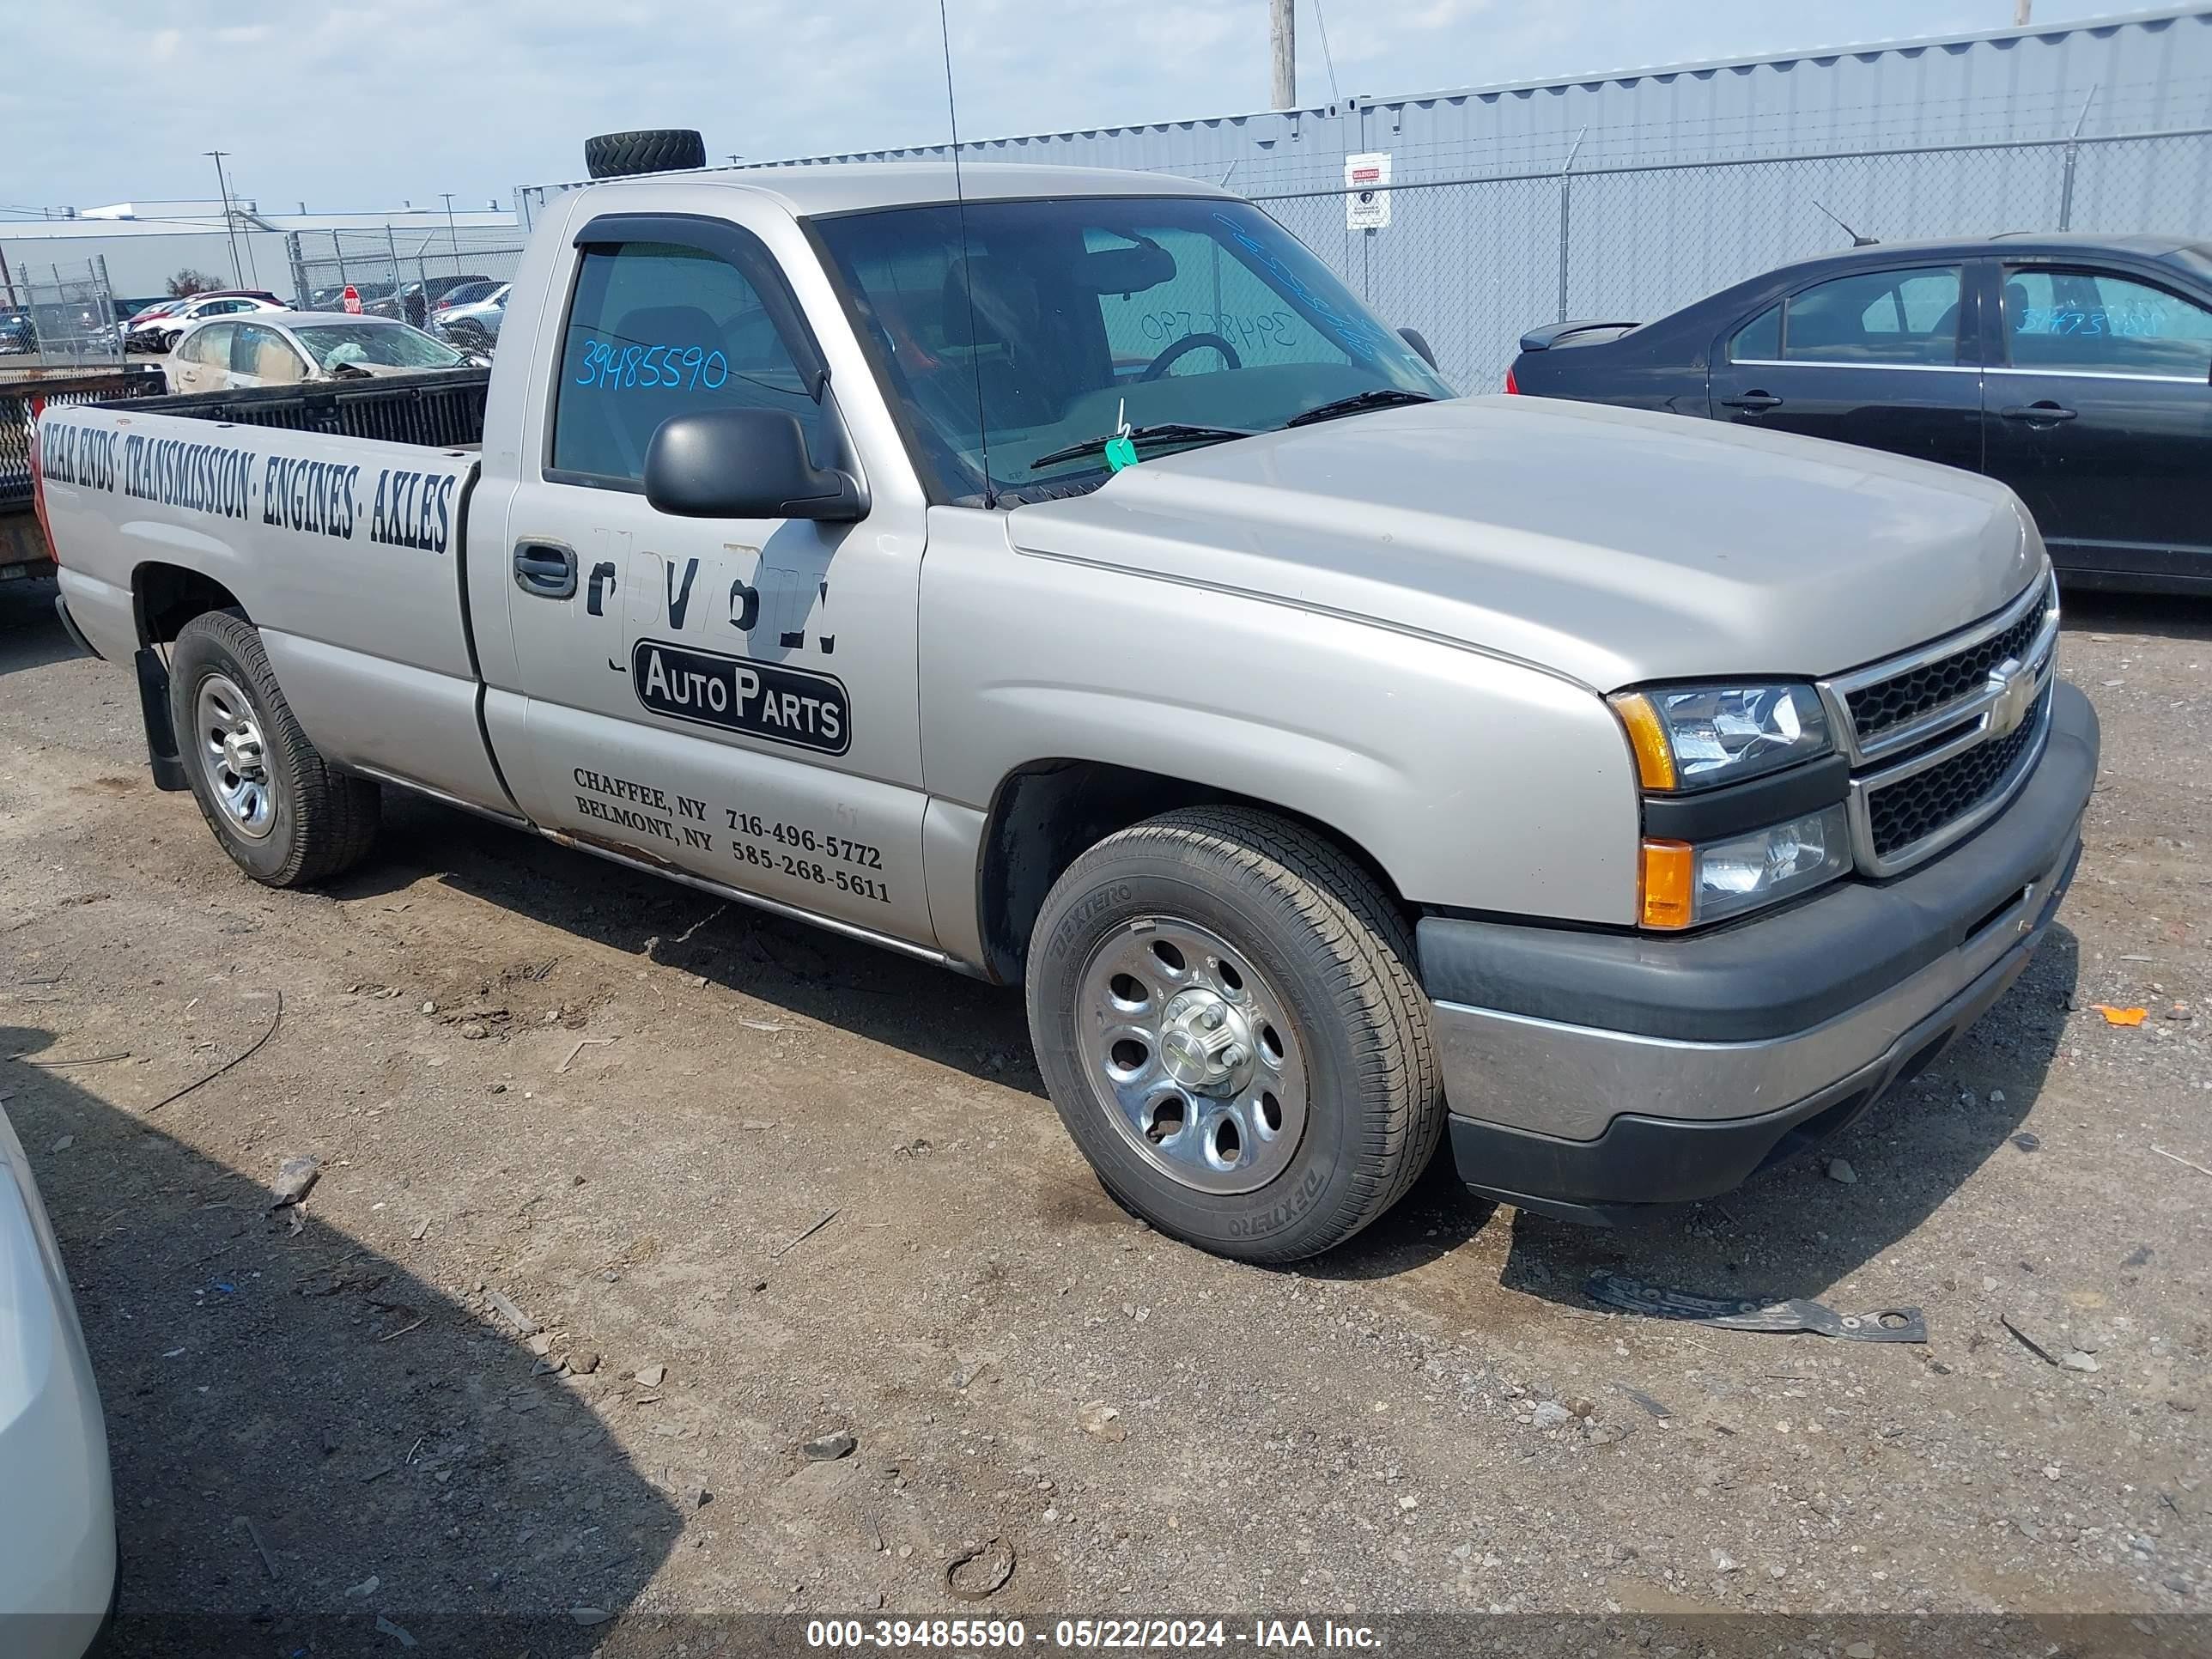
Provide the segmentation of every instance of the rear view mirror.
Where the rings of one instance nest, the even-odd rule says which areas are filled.
[[[1401,336],[1407,343],[1427,364],[1432,370],[1438,368],[1437,360],[1432,348],[1420,331],[1409,326],[1398,330]]]
[[[675,416],[661,423],[649,443],[643,469],[648,503],[661,512],[687,517],[786,518],[848,523],[865,517],[868,506],[866,492],[854,477],[836,469],[815,467],[807,453],[804,432],[795,416],[781,410],[737,407]]]
[[[1076,259],[1073,276],[1076,284],[1085,291],[1097,294],[1134,295],[1170,281],[1177,275],[1174,257],[1156,243],[1146,241],[1133,246],[1109,247],[1086,252]]]

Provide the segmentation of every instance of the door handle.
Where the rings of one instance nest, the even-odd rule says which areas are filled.
[[[1753,390],[1739,398],[1723,400],[1723,406],[1752,412],[1763,412],[1781,404],[1784,399],[1762,391]]]
[[[2042,400],[2031,404],[2008,406],[2001,410],[2002,418],[2034,422],[2057,422],[2077,418],[2077,411],[2049,400]]]
[[[572,550],[549,544],[525,543],[517,545],[514,556],[514,579],[518,586],[526,592],[550,599],[570,599],[577,591],[577,557]]]

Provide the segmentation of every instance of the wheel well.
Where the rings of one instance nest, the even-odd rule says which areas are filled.
[[[179,566],[150,562],[137,567],[133,580],[135,605],[141,642],[146,646],[173,641],[185,624],[195,617],[213,611],[234,610],[245,614],[236,598],[221,584],[201,573]]]
[[[1000,785],[987,823],[981,860],[980,907],[985,965],[1000,981],[1018,984],[1023,978],[1030,933],[1051,886],[1081,854],[1106,836],[1163,812],[1197,805],[1243,805],[1301,823],[1353,858],[1374,878],[1385,896],[1411,919],[1413,913],[1384,870],[1365,850],[1324,823],[1270,802],[1176,778],[1109,763],[1068,759],[1033,762],[1008,775]]]

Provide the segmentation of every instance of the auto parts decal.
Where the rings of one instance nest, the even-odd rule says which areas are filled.
[[[850,714],[846,687],[833,676],[647,639],[633,647],[631,670],[634,691],[641,706],[657,714],[831,755],[843,755],[850,746]]]

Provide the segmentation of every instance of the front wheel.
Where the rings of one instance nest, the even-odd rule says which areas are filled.
[[[1029,1018],[1042,1072],[1063,1121],[1112,1196],[1163,1231],[1216,1253],[1259,1262],[1291,1262],[1346,1241],[1395,1204],[1427,1163],[1442,1129],[1443,1102],[1407,927],[1368,872],[1324,839],[1268,812],[1213,806],[1166,813],[1104,839],[1078,859],[1048,894],[1033,933],[1027,975]]]
[[[253,879],[277,888],[303,885],[340,873],[366,856],[379,828],[381,797],[375,783],[336,771],[322,758],[293,717],[253,625],[236,613],[218,611],[195,617],[179,630],[171,653],[171,710],[191,788],[207,822],[231,858]]]

